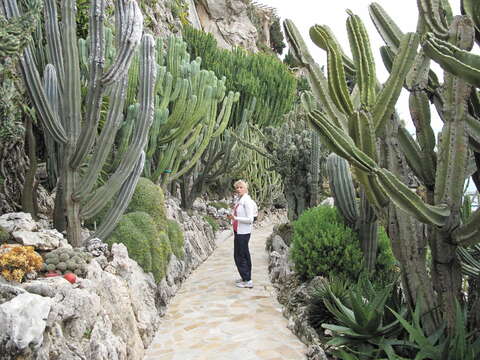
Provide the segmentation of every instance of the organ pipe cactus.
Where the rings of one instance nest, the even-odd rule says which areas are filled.
[[[404,84],[419,87],[428,83],[429,73],[428,62],[423,59],[421,53],[417,54],[418,38],[415,34],[399,34],[398,27],[387,24],[380,32],[391,49],[396,55],[391,68],[391,75],[383,87],[377,90],[374,82],[372,58],[364,55],[368,44],[357,20],[350,18],[348,23],[353,57],[357,73],[357,91],[352,92],[352,96],[359,92],[360,109],[351,108],[358,102],[347,99],[348,93],[341,73],[334,74],[333,69],[342,70],[342,55],[327,36],[323,36],[321,27],[312,28],[311,37],[319,36],[328,46],[329,74],[328,81],[313,63],[296,29],[288,20],[285,25],[287,36],[298,58],[308,70],[312,88],[322,105],[326,104],[324,113],[315,110],[308,113],[312,126],[318,130],[332,150],[352,164],[357,179],[361,184],[379,216],[385,221],[388,214],[393,211],[392,204],[431,227],[429,240],[432,250],[434,279],[439,301],[449,326],[453,326],[455,296],[459,295],[460,283],[459,266],[455,258],[455,248],[459,245],[468,245],[479,241],[479,230],[478,211],[468,223],[462,225],[459,214],[464,182],[467,176],[468,152],[467,102],[471,91],[470,86],[453,74],[445,73],[441,99],[443,103],[435,103],[445,124],[441,134],[437,153],[433,156],[432,136],[429,124],[428,98],[418,92],[411,100],[411,111],[420,135],[419,144],[411,143],[410,152],[422,151],[416,157],[420,164],[423,159],[437,159],[436,166],[426,169],[418,169],[427,185],[434,189],[432,195],[425,201],[406,186],[400,177],[379,165],[374,149],[377,142],[388,130],[400,89]],[[436,42],[443,41],[466,51],[471,48],[473,35],[471,20],[457,16],[446,33],[445,26],[448,22],[435,12],[426,11],[424,6],[440,2],[424,0],[419,2],[421,21],[427,24],[426,28],[436,34]],[[409,259],[403,258],[403,267],[407,269]],[[419,66],[412,67],[415,56]],[[394,250],[399,254],[400,248],[394,244]],[[426,42],[431,41],[432,36],[427,35]],[[417,276],[408,272],[405,277]],[[412,164],[413,156],[407,154]]]
[[[82,89],[76,31],[76,3],[72,0],[61,1],[61,15],[57,15],[57,1],[45,0],[45,35],[48,64],[44,71],[43,85],[29,46],[21,57],[21,68],[31,99],[44,126],[56,142],[62,146],[64,155],[62,160],[59,183],[63,184],[63,196],[67,221],[67,235],[71,245],[80,246],[82,242],[80,231],[81,221],[95,215],[122,190],[117,200],[119,207],[111,210],[112,216],[107,215],[107,223],[103,229],[110,228],[118,218],[118,212],[122,212],[128,202],[124,194],[131,194],[130,188],[135,186],[135,179],[139,174],[138,168],[143,167],[142,152],[146,144],[148,132],[153,117],[154,105],[153,91],[156,77],[155,54],[155,43],[150,35],[142,35],[143,17],[135,0],[115,0],[115,37],[116,56],[109,68],[105,68],[105,33],[104,28],[105,4],[104,0],[92,0],[90,6],[89,41],[89,57],[86,96],[82,98]],[[139,108],[132,140],[124,156],[111,176],[102,186],[95,188],[96,182],[113,144],[116,132],[122,120],[127,83],[126,77],[133,56],[140,44],[140,83],[138,96]],[[5,0],[2,5],[8,18],[20,16],[16,0]],[[108,114],[100,133],[97,137],[100,112],[105,95],[109,95]],[[82,111],[82,100],[85,104],[85,111]],[[101,236],[107,236],[104,230]],[[87,169],[80,172],[81,167]]]
[[[239,94],[231,92],[226,93],[225,78],[219,80],[212,71],[200,70],[201,58],[190,61],[186,43],[174,35],[165,40],[161,39],[156,39],[156,62],[159,69],[159,75],[155,85],[155,112],[152,126],[150,130],[146,154],[146,165],[143,173],[153,181],[165,184],[181,177],[194,167],[206,149],[211,139],[219,136],[225,129],[229,120],[233,105],[238,100]],[[138,88],[137,57],[129,73],[129,92],[126,100],[131,103],[135,103],[135,91],[130,90]],[[119,142],[123,149],[129,141],[131,125],[126,125]],[[121,158],[123,151],[118,154],[117,159]]]
[[[364,192],[361,189],[359,206],[357,206],[357,199],[349,165],[347,161],[332,152],[327,159],[327,171],[329,179],[331,191],[335,201],[336,206],[345,220],[348,226],[358,233],[361,247],[363,252],[365,265],[369,270],[373,270],[376,264],[378,229],[377,218],[373,209],[368,203]]]

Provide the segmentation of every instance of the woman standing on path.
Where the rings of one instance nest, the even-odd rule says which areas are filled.
[[[248,246],[252,230],[252,226],[254,219],[256,206],[254,202],[248,194],[248,185],[244,180],[239,180],[234,183],[234,187],[238,197],[233,210],[233,215],[228,215],[229,219],[233,220],[234,240],[234,260],[241,278],[236,281],[236,286],[242,288],[253,288],[253,283],[251,279],[251,269],[252,267],[250,254]]]

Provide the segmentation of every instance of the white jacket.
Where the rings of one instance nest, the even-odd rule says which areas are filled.
[[[238,221],[238,225],[237,234],[250,234],[252,231],[252,225],[254,220],[256,204],[255,203],[248,194],[244,194],[237,202],[238,205],[236,211],[236,215],[233,219]]]

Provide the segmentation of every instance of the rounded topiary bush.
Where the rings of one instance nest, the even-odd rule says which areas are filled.
[[[163,231],[158,233],[156,239],[151,243],[152,265],[152,272],[156,282],[160,282],[163,277],[165,276],[167,267],[172,251],[169,239],[167,234]]]
[[[293,224],[293,232],[291,248],[291,256],[295,270],[303,279],[307,280],[319,275],[328,278],[333,277],[343,279],[350,282],[356,282],[359,275],[363,270],[362,262],[363,258],[358,239],[355,233],[344,224],[336,209],[326,206],[320,206],[305,211]]]
[[[150,215],[144,212],[134,212],[123,215],[112,234],[105,240],[110,246],[114,243],[122,243],[128,248],[129,257],[136,261],[146,273],[152,271],[152,265],[151,244],[156,237],[157,231],[156,224]]]
[[[168,238],[170,242],[171,248],[176,257],[180,259],[184,257],[184,236],[179,224],[175,220],[167,219],[167,230]]]
[[[144,212],[150,215],[153,219],[159,230],[166,230],[167,226],[166,221],[166,215],[164,195],[161,187],[155,184],[150,180],[146,178],[140,178],[138,182],[131,200],[125,213],[138,212]]]

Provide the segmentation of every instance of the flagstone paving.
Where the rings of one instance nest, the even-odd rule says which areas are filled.
[[[239,276],[233,261],[233,235],[220,243],[214,253],[190,275],[169,305],[166,315],[162,319],[155,338],[147,352],[144,360],[300,360],[305,358],[306,347],[287,328],[287,320],[282,316],[281,306],[276,300],[273,287],[269,280],[267,266],[267,255],[264,242],[273,229],[271,225],[254,230],[250,244],[253,268],[252,273],[254,289],[236,288],[234,282]]]

